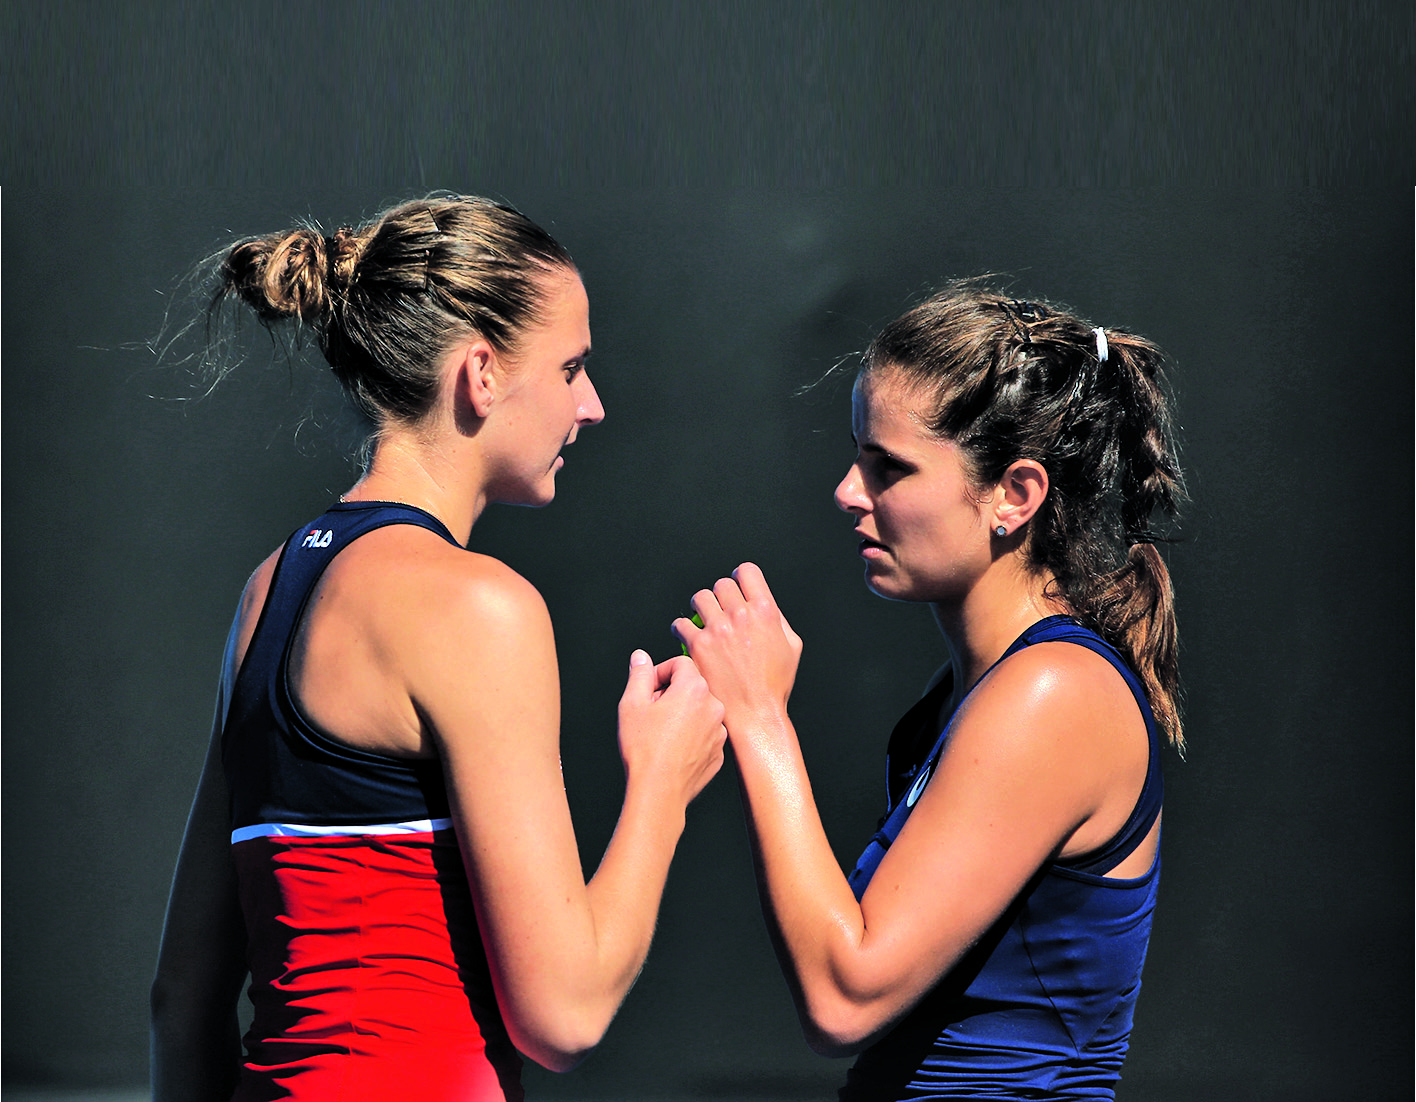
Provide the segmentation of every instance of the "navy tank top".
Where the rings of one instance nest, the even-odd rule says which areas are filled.
[[[372,753],[335,740],[312,726],[295,702],[286,670],[307,605],[334,556],[366,533],[395,523],[419,526],[457,545],[440,521],[413,506],[378,502],[339,503],[288,538],[275,569],[265,604],[235,680],[222,732],[222,759],[231,799],[231,849],[247,936],[248,992],[253,1011],[234,1102],[266,1102],[278,1098],[375,1102],[404,1098],[427,1102],[519,1102],[521,1063],[501,1019],[450,814],[441,762]]]
[[[366,533],[393,524],[409,524],[428,529],[456,545],[456,540],[436,517],[412,506],[381,502],[341,502],[287,539],[274,573],[266,600],[237,677],[223,732],[222,756],[231,796],[233,843],[267,825],[326,827],[436,822],[434,829],[451,825],[440,759],[408,759],[366,751],[329,738],[308,722],[293,700],[287,676],[288,659],[303,612],[325,568],[343,548]]]
[[[980,941],[891,1031],[861,1054],[839,1095],[841,1102],[975,1098],[1111,1100],[1128,1044],[1158,886],[1160,857],[1142,877],[1119,879],[1105,876],[1140,845],[1159,816],[1163,796],[1158,731],[1141,683],[1115,648],[1071,617],[1047,617],[1024,632],[999,661],[1036,642],[1064,641],[1083,646],[1105,658],[1125,680],[1145,721],[1150,756],[1143,789],[1125,825],[1104,847],[1078,858],[1044,864]],[[857,899],[862,897],[874,873],[932,775],[949,740],[951,719],[957,713],[951,672],[905,715],[892,733],[886,767],[890,807],[849,878]]]

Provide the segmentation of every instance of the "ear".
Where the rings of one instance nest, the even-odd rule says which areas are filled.
[[[502,387],[501,371],[496,351],[485,338],[479,336],[457,347],[451,357],[449,383],[452,388],[453,409],[469,409],[478,419],[485,419],[501,395]]]
[[[1049,479],[1045,468],[1036,460],[1022,459],[1014,462],[1007,468],[992,498],[990,528],[1003,526],[1010,535],[1015,533],[1033,517],[1046,498],[1049,488]]]

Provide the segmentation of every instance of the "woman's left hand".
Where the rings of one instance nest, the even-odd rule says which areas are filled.
[[[782,614],[760,569],[752,563],[743,563],[732,574],[693,596],[691,603],[703,624],[700,629],[687,617],[676,618],[671,627],[687,649],[715,697],[725,705],[725,721],[731,736],[734,725],[768,713],[784,713],[794,682],[803,643]]]

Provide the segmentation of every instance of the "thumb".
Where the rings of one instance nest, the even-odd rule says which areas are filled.
[[[655,674],[655,667],[649,654],[641,649],[636,649],[631,655],[627,680],[622,697],[623,701],[652,699],[657,686],[657,678]]]

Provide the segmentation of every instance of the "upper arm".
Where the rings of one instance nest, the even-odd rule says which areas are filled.
[[[585,886],[559,766],[559,681],[552,627],[544,602],[531,584],[497,561],[468,555],[456,585],[445,588],[431,623],[422,625],[423,644],[408,671],[410,698],[438,747],[481,926],[496,977],[515,986],[545,967],[561,941],[541,926]]]
[[[214,718],[201,774],[186,824],[171,887],[153,993],[155,1014],[163,1002],[180,1002],[191,1014],[194,1003],[211,1002],[215,1014],[228,1004],[234,1010],[235,989],[244,968],[244,924],[240,913],[235,872],[230,851],[229,796],[221,761],[221,734],[237,671],[258,620],[279,552],[262,563],[248,581],[226,640]]]
[[[223,659],[221,685],[222,703],[229,702],[232,687],[263,610],[275,570],[281,555],[281,549],[277,549],[264,560],[251,575],[244,587],[237,615],[229,635]],[[224,722],[224,707],[219,707],[217,717],[218,731]]]
[[[245,941],[230,846],[228,798],[220,760],[220,725],[212,735],[198,788],[186,824],[167,908],[158,967],[158,987],[183,999],[227,998],[233,972],[238,984]],[[179,995],[178,987],[191,988]]]
[[[221,734],[234,674],[251,632],[242,630],[252,606],[253,578],[227,639],[214,722],[197,790],[188,817],[169,896],[157,966],[151,991],[153,1098],[160,1101],[198,1097],[228,1097],[234,1087],[239,1058],[239,1041],[236,1008],[245,967],[246,937],[230,843],[229,797],[221,761]]]
[[[1126,751],[1128,691],[1105,660],[1076,646],[1039,644],[1006,660],[974,691],[955,718],[949,744],[904,827],[881,862],[861,902],[866,964],[850,976],[864,999],[883,997],[899,1011],[912,1004],[996,922],[1039,868],[1058,853],[1103,810],[1117,803],[1115,792],[1134,769]]]

